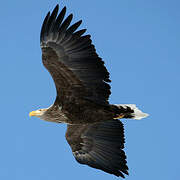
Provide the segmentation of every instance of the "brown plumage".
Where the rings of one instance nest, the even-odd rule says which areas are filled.
[[[83,35],[86,31],[85,29],[77,30],[82,21],[80,21],[70,26],[73,15],[71,13],[64,21],[64,17],[66,12],[66,7],[64,7],[58,16],[58,4],[50,15],[49,11],[41,28],[40,42],[42,51],[42,60],[44,65],[50,73],[55,83],[57,94],[54,104],[48,108],[31,112],[29,116],[36,116],[44,120],[59,123],[67,123],[68,125],[66,135],[67,140],[72,149],[73,154],[77,161],[82,164],[86,164],[94,168],[100,169],[108,173],[118,176],[124,177],[124,174],[128,174],[128,169],[125,154],[123,150],[124,146],[124,131],[123,124],[116,118],[129,118],[140,119],[146,116],[146,114],[137,109],[135,105],[113,105],[109,104],[108,100],[110,93],[109,74],[102,60],[97,54],[95,48],[90,39],[90,35]]]

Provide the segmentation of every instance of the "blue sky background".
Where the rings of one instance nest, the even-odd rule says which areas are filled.
[[[106,61],[106,66],[111,74],[112,84],[112,94],[110,98],[110,103],[134,103],[145,112],[150,113],[149,117],[140,121],[130,120],[122,120],[125,125],[126,146],[125,150],[128,158],[129,174],[126,180],[150,180],[155,179],[172,180],[179,180],[180,163],[180,146],[179,142],[180,134],[179,130],[180,124],[179,114],[180,110],[180,16],[180,0],[153,0],[149,1],[139,0],[125,0],[103,1],[91,0],[87,1],[81,0],[67,1],[48,0],[30,1],[18,0],[12,1],[1,1],[0,12],[0,38],[1,42],[0,49],[0,110],[1,114],[0,137],[0,179],[7,180],[58,180],[63,179],[96,180],[100,179],[107,180],[118,178],[100,171],[78,164],[74,159],[64,136],[66,129],[66,125],[46,122],[35,118],[29,118],[28,113],[38,108],[47,107],[53,103],[56,95],[55,87],[50,75],[43,66],[41,60],[41,52],[39,44],[40,29],[46,13],[54,8],[59,2],[62,8],[66,4],[68,12],[74,14],[74,22],[80,19],[84,20],[80,28],[88,28],[88,33],[91,34],[98,53]]]

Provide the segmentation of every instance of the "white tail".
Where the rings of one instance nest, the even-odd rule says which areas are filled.
[[[128,106],[129,108],[135,112],[131,113],[132,119],[134,119],[139,120],[148,116],[150,115],[146,113],[144,113],[140,110],[137,108],[135,104],[114,104],[117,106],[120,108],[120,107],[123,108],[127,109]]]

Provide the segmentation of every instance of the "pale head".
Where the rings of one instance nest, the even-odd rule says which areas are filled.
[[[53,122],[58,122],[56,123],[65,122],[65,124],[68,120],[68,119],[65,114],[61,111],[62,107],[58,105],[52,105],[48,108],[38,109],[38,110],[30,112],[29,115],[30,116],[34,116],[46,121]]]

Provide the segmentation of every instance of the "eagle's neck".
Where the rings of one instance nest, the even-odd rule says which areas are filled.
[[[68,123],[68,119],[66,115],[63,113],[62,108],[61,106],[57,105],[54,105],[50,106],[48,109],[47,107],[47,111],[41,116],[41,120],[42,119],[46,121],[60,123]]]

